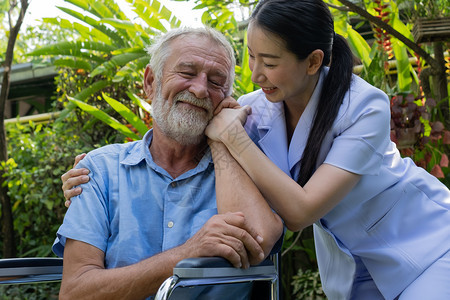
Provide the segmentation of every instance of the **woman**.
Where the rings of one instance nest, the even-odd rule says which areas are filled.
[[[248,109],[223,109],[212,121],[205,132],[210,139],[222,142],[251,177],[274,210],[278,212],[290,230],[298,231],[314,223],[315,240],[320,273],[324,289],[329,299],[450,299],[450,192],[442,183],[408,159],[402,159],[394,143],[390,141],[390,111],[388,98],[384,93],[352,74],[352,54],[343,37],[334,33],[332,17],[326,5],[320,0],[266,0],[259,3],[252,15],[248,30],[248,47],[253,81],[262,89],[239,98],[239,104],[251,107],[252,113],[247,117]]]

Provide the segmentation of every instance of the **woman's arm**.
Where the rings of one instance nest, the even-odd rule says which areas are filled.
[[[210,139],[223,142],[231,154],[251,178],[270,205],[282,218],[289,229],[295,231],[299,231],[315,222],[332,209],[356,184],[361,176],[327,164],[322,164],[303,188],[277,167],[252,141],[245,131],[242,124],[245,120],[248,109],[241,109],[226,109],[216,116],[207,128],[206,133]]]

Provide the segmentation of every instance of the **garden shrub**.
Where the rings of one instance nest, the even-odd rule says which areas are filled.
[[[60,282],[53,282],[49,283],[35,284],[11,285],[4,285],[0,286],[0,300],[21,300],[25,299],[30,300],[42,300],[40,299],[53,300],[51,299],[57,300],[60,286]]]
[[[0,165],[6,172],[6,181],[12,206],[16,236],[17,252],[19,257],[46,256],[51,255],[51,246],[54,240],[56,231],[62,222],[65,211],[63,194],[61,188],[61,175],[72,167],[74,158],[77,154],[91,150],[83,144],[77,134],[62,124],[48,125],[31,123],[23,125],[18,123],[10,124],[7,128],[7,136],[9,159]]]

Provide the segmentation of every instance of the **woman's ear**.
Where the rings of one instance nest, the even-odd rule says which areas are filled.
[[[319,49],[316,49],[308,55],[308,58],[307,58],[309,62],[308,69],[307,68],[308,75],[313,75],[317,73],[317,72],[320,68],[321,67],[324,55],[323,51]]]
[[[149,99],[151,99],[153,94],[154,90],[153,84],[155,79],[154,76],[153,71],[149,65],[147,65],[144,75],[144,91]]]

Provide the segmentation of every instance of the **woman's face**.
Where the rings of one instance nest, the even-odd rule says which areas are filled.
[[[252,72],[252,81],[261,87],[266,96],[269,101],[274,102],[308,101],[315,87],[316,80],[309,75],[309,59],[299,60],[296,55],[285,48],[285,43],[277,36],[269,32],[264,30],[255,23],[250,22],[248,30],[249,65]]]

